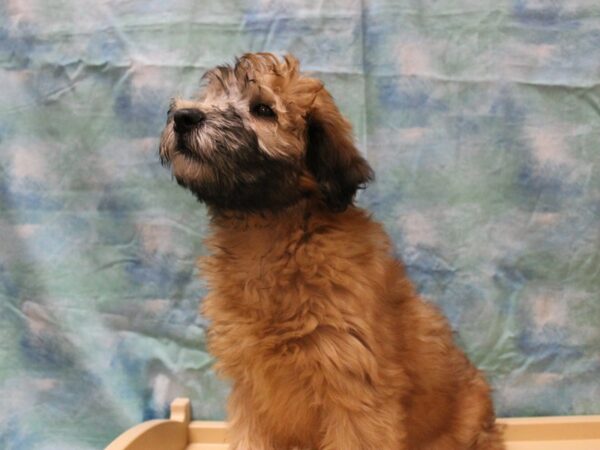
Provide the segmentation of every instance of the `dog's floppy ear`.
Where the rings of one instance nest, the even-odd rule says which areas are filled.
[[[317,94],[307,117],[307,126],[308,130],[306,160],[308,169],[315,177],[324,200],[327,205],[332,211],[339,212],[344,211],[352,202],[357,189],[365,187],[366,183],[373,179],[373,171],[367,162],[360,154],[353,142],[351,124],[341,115],[330,94],[322,87]]]

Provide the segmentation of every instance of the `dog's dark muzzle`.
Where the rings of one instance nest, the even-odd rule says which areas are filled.
[[[193,108],[187,108],[178,110],[173,113],[174,127],[175,132],[181,134],[187,133],[197,127],[201,126],[205,120],[206,116],[201,110]]]

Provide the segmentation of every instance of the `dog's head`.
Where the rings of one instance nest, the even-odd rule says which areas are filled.
[[[167,124],[161,136],[160,157],[163,164],[171,166],[173,174],[179,184],[191,190],[198,198],[214,208],[243,211],[275,210],[291,205],[307,195],[317,195],[332,211],[342,211],[351,203],[357,190],[365,185],[373,176],[372,170],[353,144],[351,125],[340,113],[333,100],[320,81],[300,74],[297,60],[289,55],[281,60],[271,54],[245,54],[233,66],[219,66],[203,75],[204,85],[198,97],[192,100],[174,99],[169,110]]]

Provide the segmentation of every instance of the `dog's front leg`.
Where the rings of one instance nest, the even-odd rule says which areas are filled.
[[[258,422],[258,418],[249,401],[250,395],[238,386],[234,386],[230,395],[228,404],[229,414],[228,432],[229,446],[229,450],[276,450]]]
[[[383,365],[373,352],[368,331],[364,331],[357,328],[350,332],[331,326],[322,326],[312,335],[306,346],[309,360],[313,359],[314,368],[312,382],[320,404],[321,420],[319,450],[405,450],[406,431],[404,427],[405,417],[399,393],[403,383],[403,374]]]
[[[276,450],[270,442],[268,438],[261,432],[259,427],[255,425],[252,419],[248,418],[249,419],[234,420],[230,422],[228,432],[230,445],[229,446],[229,450]]]
[[[229,450],[275,450],[270,446],[265,446],[265,443],[261,442],[256,442],[256,439],[249,436],[246,438],[233,442],[229,446]]]
[[[405,450],[405,434],[402,428],[402,420],[394,404],[387,407],[382,405],[382,409],[372,409],[367,407],[360,411],[350,410],[342,406],[335,406],[328,408],[324,420],[324,436],[320,450]]]

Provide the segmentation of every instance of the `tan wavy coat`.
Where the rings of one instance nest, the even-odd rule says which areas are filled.
[[[211,212],[211,233],[206,242],[211,253],[199,263],[211,290],[201,309],[210,322],[209,349],[217,359],[217,370],[232,383],[229,410],[231,449],[241,450],[502,450],[501,431],[496,427],[490,391],[485,379],[454,343],[451,329],[442,314],[416,294],[384,231],[366,212],[352,204],[355,191],[372,177],[371,169],[352,143],[350,127],[319,80],[299,75],[297,61],[287,56],[283,62],[269,54],[245,55],[234,68],[220,67],[211,72],[205,93],[195,101],[176,101],[161,142],[161,159],[172,166],[175,179],[207,203]]]

